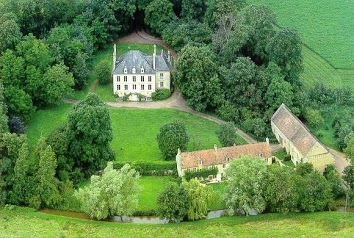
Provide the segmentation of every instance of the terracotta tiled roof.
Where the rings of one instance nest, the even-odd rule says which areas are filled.
[[[292,141],[295,147],[301,152],[303,156],[306,156],[307,154],[316,143],[317,142],[321,144],[311,133],[303,123],[290,111],[285,104],[282,104],[274,114],[271,119],[271,120],[280,131],[286,136],[288,140]],[[323,148],[327,150],[326,147]]]
[[[265,142],[261,143],[236,146],[227,147],[196,151],[192,152],[181,152],[181,169],[195,168],[201,165],[204,167],[228,163],[228,159],[232,159],[240,157],[242,155],[259,156],[265,158],[271,157],[271,150],[269,144]]]

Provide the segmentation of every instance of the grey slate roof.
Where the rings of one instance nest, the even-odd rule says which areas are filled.
[[[127,69],[127,73],[131,75],[133,68],[135,68],[137,74],[141,74],[141,67],[145,68],[144,69],[144,74],[153,74],[156,72],[153,68],[153,60],[152,55],[147,55],[137,50],[131,50],[117,58],[116,62],[116,66],[114,70],[113,69],[113,74],[124,74],[124,70],[125,66]],[[170,65],[167,61],[165,56],[160,55],[156,55],[156,70],[159,71],[170,71]]]
[[[317,142],[320,144],[328,151],[327,148],[320,143],[315,136],[314,137],[307,128],[288,108],[285,104],[282,104],[272,116],[271,120],[278,128],[294,145],[302,154],[304,156],[308,155],[307,154],[316,143]]]

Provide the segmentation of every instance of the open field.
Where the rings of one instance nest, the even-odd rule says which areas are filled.
[[[156,109],[152,110],[148,109],[143,110],[139,109],[123,109],[109,108],[114,136],[111,146],[115,152],[118,161],[151,161],[162,160],[162,156],[158,147],[156,138],[160,127],[165,124],[172,122],[177,119],[185,122],[190,138],[188,149],[190,151],[201,149],[213,148],[214,144],[220,145],[215,132],[220,125],[192,114],[171,109]],[[29,123],[27,135],[31,146],[35,145],[40,136],[46,137],[52,131],[61,125],[65,124],[68,115],[73,105],[71,104],[63,104],[57,107],[49,109],[37,111]],[[239,143],[246,143],[243,139],[238,137]]]
[[[28,208],[16,208],[12,210],[1,209],[0,214],[0,233],[2,237],[332,237],[352,237],[354,233],[354,213],[349,213],[329,212],[298,214],[267,214],[255,216],[243,217],[226,217],[209,220],[204,220],[196,222],[187,222],[176,224],[158,225],[126,224],[122,224],[110,222],[101,222],[58,216],[36,212],[32,209]]]
[[[353,14],[354,10],[354,5],[352,0],[333,1],[334,0],[309,1],[305,0],[293,1],[261,0],[252,0],[248,2],[254,3],[268,5],[273,9],[277,16],[280,26],[285,27],[292,27],[298,29],[302,36],[304,43],[331,63],[336,68],[350,68],[354,69],[354,56],[353,52],[354,46],[354,36],[353,32],[354,20]]]
[[[308,1],[304,0],[296,1],[256,0],[250,0],[251,3],[262,4],[270,6],[276,14],[278,22],[281,27],[291,27],[299,30],[304,43],[303,51],[304,59],[304,72],[300,77],[306,88],[312,86],[314,82],[321,81],[326,85],[330,87],[338,87],[343,86],[352,88],[354,91],[354,56],[353,52],[354,46],[354,36],[353,31],[354,19],[351,14],[354,10],[354,5],[351,0],[337,1],[326,0],[320,1]]]

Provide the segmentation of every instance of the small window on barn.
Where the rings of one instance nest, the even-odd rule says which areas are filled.
[[[141,67],[141,73],[144,73],[144,69],[145,68]]]
[[[126,75],[127,71],[127,67],[124,67],[124,72]]]

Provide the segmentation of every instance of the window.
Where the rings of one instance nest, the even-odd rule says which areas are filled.
[[[120,85],[117,85],[117,90],[120,90]]]
[[[141,82],[144,82],[144,76],[141,76]]]
[[[124,68],[124,72],[126,75],[127,71],[127,68],[125,66]]]
[[[117,76],[117,82],[120,82],[120,76]]]
[[[133,82],[136,82],[136,76],[133,76]]]
[[[124,85],[124,89],[127,90],[128,90],[128,85]]]
[[[124,76],[124,82],[127,82],[127,76]]]
[[[151,82],[151,76],[148,76],[148,82]]]
[[[160,88],[164,87],[164,82],[160,82]]]
[[[150,85],[148,85],[148,90],[151,90],[152,88],[152,86]]]
[[[163,79],[163,73],[160,73],[160,79]]]
[[[225,164],[224,165],[223,163],[222,168],[225,168]]]
[[[144,85],[141,85],[141,90],[144,90]]]
[[[133,90],[136,90],[136,84],[133,84]]]
[[[135,74],[136,72],[135,66],[132,70],[132,73]]]
[[[141,71],[141,73],[144,73],[144,68],[142,66]]]

